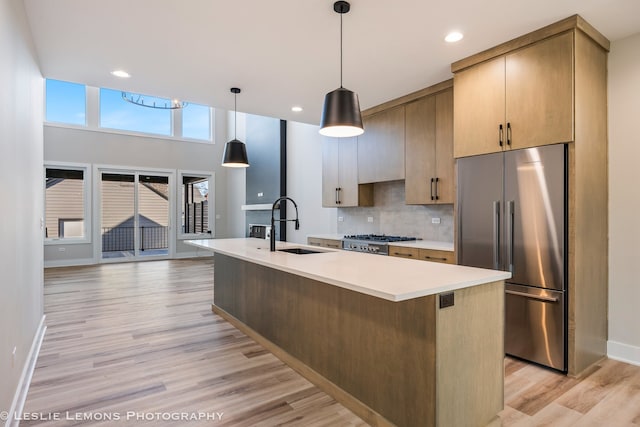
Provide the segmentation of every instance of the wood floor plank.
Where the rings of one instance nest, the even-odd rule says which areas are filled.
[[[504,401],[506,404],[521,412],[532,416],[561,396],[568,390],[578,383],[578,380],[573,379],[560,374],[550,375],[543,380],[537,382],[532,386],[528,387],[526,392]]]
[[[121,420],[81,422],[65,419],[50,421],[47,425],[140,425],[141,420],[123,418],[127,412],[152,413],[225,413],[215,425],[251,425],[277,418],[279,424],[296,420],[301,425],[322,425],[318,420],[331,420],[328,425],[363,425],[362,421],[232,326],[211,312],[213,263],[211,259],[185,260],[114,264],[87,267],[46,269],[45,274],[45,306],[48,328],[25,406],[25,411],[35,413],[107,413],[120,414]],[[291,405],[310,395],[321,395],[324,400],[313,405]],[[175,422],[155,419],[141,422],[150,425],[182,425]],[[211,421],[202,420],[187,425],[211,425]],[[39,425],[39,421],[23,421],[22,425]]]
[[[23,421],[21,425],[71,426],[75,425],[114,426],[273,426],[366,426],[363,421],[280,361],[273,355],[211,311],[214,264],[211,259],[194,259],[45,269],[45,310],[48,326],[25,406],[25,413],[61,414],[62,419],[43,422],[39,420]],[[611,360],[602,361],[596,369],[584,378],[572,379],[550,370],[511,358],[505,358],[505,409],[499,414],[503,426],[640,426],[640,368]],[[135,418],[155,413],[174,414],[183,412],[208,415],[209,419],[179,422],[154,418],[150,420]],[[120,420],[98,419],[88,420],[64,419],[67,411],[72,415],[119,414]],[[222,413],[222,418],[212,421],[211,414]]]

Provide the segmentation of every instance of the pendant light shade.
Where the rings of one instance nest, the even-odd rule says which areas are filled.
[[[225,146],[222,165],[228,167],[249,167],[246,149],[246,145],[242,142],[236,139],[233,139],[225,144]]]
[[[233,87],[231,91],[234,95],[234,139],[226,143],[225,145],[223,157],[222,166],[238,168],[248,167],[249,165],[245,144],[237,139],[237,94],[242,91],[238,88]]]
[[[347,89],[341,87],[326,94],[322,116],[320,134],[332,137],[349,137],[361,135],[364,132],[358,98],[357,94]]]
[[[325,96],[323,111],[319,131],[323,135],[333,137],[350,137],[361,135],[364,131],[358,97],[357,94],[347,89],[342,86],[343,53],[342,32],[342,15],[349,12],[350,8],[350,4],[345,1],[338,1],[334,3],[333,10],[340,15],[340,87]]]

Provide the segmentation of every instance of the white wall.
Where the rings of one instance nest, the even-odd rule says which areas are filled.
[[[640,153],[640,33],[631,37],[612,43],[609,58],[609,256],[609,336],[608,351],[609,357],[630,361],[640,366],[640,191],[637,186],[640,181],[640,169],[639,165]]]
[[[0,0],[0,81],[2,85],[2,95],[0,99],[0,185],[0,260],[0,412],[9,410],[39,324],[43,314],[43,267],[41,218],[43,202],[42,143],[42,121],[43,83],[25,16],[22,0]],[[11,359],[14,346],[16,350],[15,364]]]
[[[287,242],[306,243],[307,234],[319,234],[336,233],[337,225],[337,208],[322,208],[322,137],[318,132],[318,126],[289,121],[287,121],[287,195],[295,200],[299,208],[300,230],[294,230],[294,223],[287,223]],[[245,215],[240,209],[246,199],[246,188],[245,169],[229,169],[227,174],[228,195],[227,199],[228,237],[242,237],[246,236],[245,223]],[[245,142],[245,115],[238,112],[238,139]],[[233,138],[233,115],[229,115],[229,139]],[[247,146],[249,162],[251,163],[252,155],[251,149]],[[292,218],[294,213],[290,206],[288,211]]]
[[[288,242],[306,243],[308,234],[328,234],[337,232],[337,208],[322,208],[322,141],[323,137],[318,133],[319,126],[287,121],[287,195],[295,200],[299,209],[300,229],[295,231],[293,223],[287,223],[287,238]],[[291,208],[287,211],[292,214]]]
[[[44,162],[67,162],[131,167],[202,171],[214,172],[215,178],[215,236],[220,238],[228,236],[227,188],[227,169],[220,166],[227,133],[227,115],[225,111],[217,111],[215,115],[215,144],[182,141],[144,136],[135,136],[91,130],[44,125]],[[50,265],[89,263],[94,261],[93,243],[87,244],[45,245],[44,252],[45,262]],[[179,241],[176,245],[176,256],[186,256],[194,254],[195,249]],[[59,251],[64,247],[64,252]]]

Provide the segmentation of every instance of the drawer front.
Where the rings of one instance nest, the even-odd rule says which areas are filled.
[[[445,251],[424,249],[420,249],[419,259],[434,262],[439,262],[453,264],[455,263],[455,259],[454,252],[449,251]]]
[[[307,240],[307,244],[313,246],[330,248],[337,249],[342,249],[342,240],[327,239],[308,237]]]
[[[308,237],[307,242],[308,245],[322,247],[324,239],[323,239]]]
[[[419,259],[419,251],[417,248],[413,248],[394,246],[390,245],[388,249],[389,249],[389,255],[411,259]]]
[[[342,249],[342,241],[340,240],[326,239],[324,239],[324,247],[336,249]]]

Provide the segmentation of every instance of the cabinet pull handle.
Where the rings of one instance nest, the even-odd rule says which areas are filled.
[[[501,123],[499,126],[499,146],[503,147],[503,126]]]
[[[434,200],[434,193],[433,189],[434,183],[434,178],[431,178],[430,183],[430,196],[431,200]]]
[[[340,188],[335,188],[335,202],[336,204],[340,204],[340,199],[339,192]]]
[[[425,259],[429,259],[443,261],[447,261],[447,258],[443,257],[434,257],[425,255],[424,257]]]
[[[395,257],[396,256],[407,257],[412,257],[412,254],[398,253],[400,252],[394,252]]]
[[[435,179],[435,200],[439,200],[438,189],[439,178],[437,176]]]
[[[512,134],[510,122],[508,122],[507,125],[507,145],[510,146],[511,146],[511,140]]]

